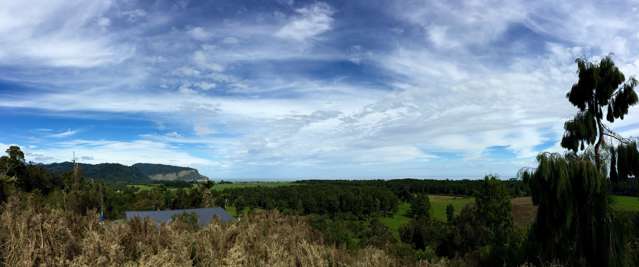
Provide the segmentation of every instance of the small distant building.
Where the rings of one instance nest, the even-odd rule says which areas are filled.
[[[127,220],[131,220],[137,217],[141,219],[149,218],[150,219],[158,224],[170,222],[175,216],[186,213],[192,213],[196,215],[198,219],[198,224],[201,226],[207,225],[212,222],[214,218],[216,218],[223,223],[234,221],[235,219],[223,209],[219,207],[213,208],[182,209],[174,210],[152,211],[126,211],[125,216]]]

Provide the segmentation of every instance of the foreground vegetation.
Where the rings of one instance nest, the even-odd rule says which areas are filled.
[[[21,195],[14,197],[6,204],[0,217],[0,241],[3,249],[0,259],[5,266],[114,266],[130,265],[151,266],[363,266],[401,266],[401,261],[379,249],[367,248],[356,252],[325,246],[304,218],[282,215],[276,212],[253,214],[236,223],[222,224],[215,222],[201,229],[184,221],[179,220],[159,227],[149,221],[133,220],[125,223],[115,222],[100,223],[96,214],[81,216],[62,210],[46,208],[35,195]]]
[[[4,249],[0,253],[0,260],[8,266],[17,263],[63,265],[148,265],[165,262],[170,265],[284,265],[330,266],[335,265],[363,266],[424,265],[428,263],[458,266],[518,266],[531,262],[531,256],[537,255],[528,236],[528,229],[535,217],[535,208],[530,197],[520,196],[529,190],[527,184],[520,180],[499,181],[492,177],[475,181],[392,180],[388,181],[309,181],[290,183],[272,183],[272,187],[259,184],[241,184],[220,189],[215,188],[230,184],[197,183],[185,185],[156,184],[144,187],[102,183],[84,179],[79,171],[58,176],[26,163],[21,158],[22,153],[16,146],[7,150],[8,156],[0,158],[10,169],[1,169],[12,177],[3,176],[0,191],[4,203],[1,207],[0,243]],[[241,218],[240,222],[223,225],[217,223],[201,228],[184,221],[179,221],[158,228],[149,222],[121,221],[123,210],[208,207],[221,206]],[[636,211],[639,207],[636,196],[612,196],[610,200],[615,217],[624,232],[622,242],[626,247],[623,265],[632,265],[638,254],[634,246],[639,239]],[[429,195],[425,192],[454,192],[460,183],[474,189],[469,195]],[[288,240],[289,231],[298,237]]]

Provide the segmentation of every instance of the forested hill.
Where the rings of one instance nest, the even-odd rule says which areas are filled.
[[[139,163],[129,166],[116,163],[86,164],[80,163],[79,167],[83,176],[86,177],[109,182],[144,183],[156,181],[188,181],[205,180],[209,178],[200,174],[196,169],[169,165],[157,164]],[[60,174],[73,170],[73,162],[61,162],[63,163],[42,164],[43,167],[51,172]]]

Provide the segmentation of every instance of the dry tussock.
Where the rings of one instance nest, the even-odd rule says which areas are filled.
[[[303,218],[282,215],[276,212],[253,214],[239,222],[224,224],[216,222],[200,229],[194,229],[188,225],[179,222],[158,226],[148,221],[135,220],[128,222],[108,222],[100,224],[96,216],[79,216],[60,210],[44,208],[34,203],[33,198],[11,199],[4,207],[0,219],[1,262],[6,266],[151,266],[155,267],[162,266],[398,266],[399,262],[382,250],[371,248],[354,251],[347,251],[323,245],[320,238],[309,226]]]

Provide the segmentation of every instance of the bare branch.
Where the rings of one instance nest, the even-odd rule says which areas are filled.
[[[620,143],[627,144],[632,143],[634,138],[626,138],[611,130],[604,124],[603,123],[601,124],[604,130],[603,134],[616,140],[620,142]]]

